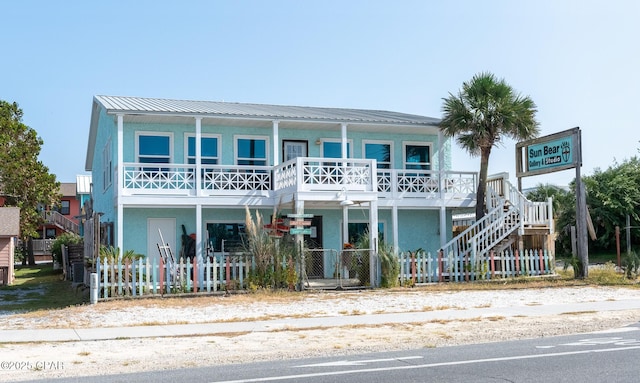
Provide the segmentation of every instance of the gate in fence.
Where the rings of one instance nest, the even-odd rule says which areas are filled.
[[[370,280],[370,268],[369,264],[371,251],[366,249],[347,249],[339,251],[334,249],[310,249],[305,251],[305,260],[303,280],[303,287],[307,289],[331,289],[367,286],[371,285]]]

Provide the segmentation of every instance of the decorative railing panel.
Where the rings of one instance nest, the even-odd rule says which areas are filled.
[[[387,169],[383,170],[378,170],[378,192],[390,195],[399,195],[405,197],[417,197],[424,198],[427,196],[437,197],[440,193],[441,177],[442,179],[443,193],[468,194],[473,194],[476,190],[477,180],[476,173],[470,172],[445,172],[395,169]]]
[[[206,191],[239,191],[243,192],[256,191],[271,191],[271,167],[261,166],[234,166],[208,165],[202,167],[202,189]]]
[[[338,190],[342,187],[347,187],[347,189],[354,189],[368,191],[373,191],[373,160],[359,159],[309,158],[296,158],[297,162],[296,166],[301,169],[300,178],[298,181],[298,190],[315,190],[319,189]]]
[[[146,191],[155,190],[165,191],[176,190],[193,190],[195,178],[195,166],[191,165],[177,164],[146,164],[138,163],[124,165],[123,184],[124,189],[142,189]]]

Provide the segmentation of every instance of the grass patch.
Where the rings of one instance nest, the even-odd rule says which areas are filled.
[[[84,303],[88,300],[88,292],[78,290],[72,286],[71,282],[62,280],[62,274],[58,271],[54,271],[51,264],[39,264],[35,266],[17,266],[15,270],[15,281],[13,285],[0,287],[0,310],[7,311],[29,312],[43,310],[59,309]]]
[[[598,313],[598,311],[592,310],[588,310],[586,311],[582,311],[568,312],[564,312],[560,314],[562,315],[578,315],[589,314],[593,314]]]

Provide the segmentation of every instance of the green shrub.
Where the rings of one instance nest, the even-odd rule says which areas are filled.
[[[397,286],[399,282],[399,260],[397,255],[391,245],[386,245],[381,241],[380,241],[378,253],[381,264],[381,287],[388,288]]]
[[[293,288],[298,279],[298,275],[295,268],[297,256],[295,243],[291,236],[273,237],[271,231],[265,229],[262,215],[256,211],[254,220],[247,206],[245,206],[246,237],[242,247],[245,253],[252,255],[254,260],[254,267],[247,277],[246,284],[251,291],[263,288]],[[274,211],[273,218],[277,217],[277,211]]]
[[[67,246],[70,244],[83,244],[83,238],[77,234],[71,233],[64,233],[56,238],[52,244],[51,251],[52,256],[54,261],[62,265],[62,245]]]
[[[102,262],[105,258],[109,262],[120,259],[120,250],[118,247],[110,246],[106,246],[102,245],[100,248],[100,252],[99,257]],[[136,260],[145,256],[137,253],[133,250],[127,250],[122,256],[123,260],[129,259],[130,260]]]
[[[625,274],[628,279],[636,279],[638,275],[638,271],[640,267],[640,259],[636,253],[632,251],[633,252],[627,253],[623,261],[623,269],[625,270]]]

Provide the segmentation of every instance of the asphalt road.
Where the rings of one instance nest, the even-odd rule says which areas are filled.
[[[55,380],[47,381],[92,383],[113,382],[150,382],[154,383],[183,381],[213,383],[266,382],[404,382],[572,382],[638,382],[640,374],[640,323],[633,326],[601,333],[451,347],[334,357],[215,366],[200,368]]]

